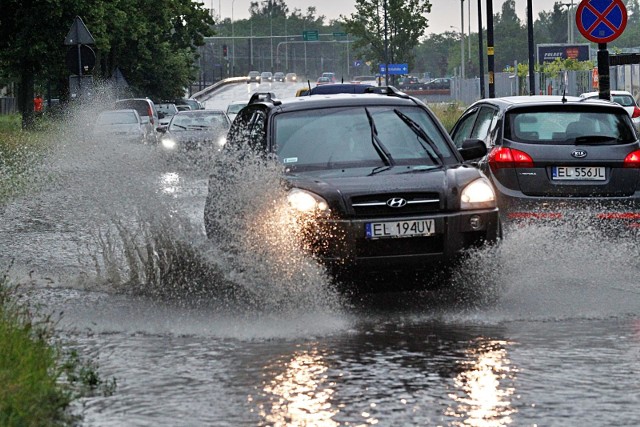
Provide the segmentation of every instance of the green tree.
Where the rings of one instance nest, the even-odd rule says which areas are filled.
[[[459,45],[459,39],[456,32],[449,31],[441,34],[430,34],[416,49],[416,53],[417,60],[416,67],[427,72],[434,77],[443,77],[449,75],[451,71],[451,67],[450,58],[452,58],[451,52],[456,51],[459,65],[460,56]]]
[[[534,24],[534,39],[536,44],[555,43],[565,43],[567,40],[567,23],[568,15],[567,10],[560,1],[555,2],[551,11],[543,11],[539,13],[538,18]],[[578,32],[574,27],[574,34],[575,36]],[[575,24],[571,24],[575,27]]]
[[[203,37],[212,34],[212,19],[200,3],[184,0],[51,0],[45,2],[36,0],[3,0],[0,22],[0,58],[5,80],[17,82],[18,105],[23,115],[23,127],[29,127],[33,122],[33,107],[34,85],[43,86],[48,82],[62,82],[64,88],[69,73],[64,65],[67,48],[63,42],[75,16],[81,16],[95,39],[98,65],[93,74],[97,78],[108,78],[116,66],[120,68],[137,94],[158,98],[179,96],[195,76],[194,61],[197,57],[197,47],[203,44]]]
[[[350,18],[342,17],[345,29],[357,39],[352,46],[365,59],[379,63],[384,63],[386,58],[389,63],[406,62],[412,69],[414,61],[414,49],[428,26],[428,21],[426,16],[431,10],[430,0],[356,0],[356,13],[351,14]],[[385,54],[385,35],[387,40],[388,50],[388,58]]]
[[[516,13],[515,4],[515,0],[505,0],[502,6],[501,13],[494,15],[494,25],[495,57],[496,70],[498,71],[513,64],[514,61],[523,62],[528,62],[527,31],[525,27]]]

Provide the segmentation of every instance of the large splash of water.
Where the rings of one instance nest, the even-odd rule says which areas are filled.
[[[170,301],[240,307],[272,312],[294,310],[337,310],[340,303],[323,268],[311,257],[300,251],[295,230],[287,221],[283,190],[279,184],[281,171],[269,162],[246,162],[233,169],[236,176],[218,193],[226,208],[220,210],[222,225],[235,233],[237,243],[231,249],[205,237],[203,223],[203,207],[207,189],[207,177],[214,165],[225,166],[215,160],[221,154],[217,151],[206,151],[183,158],[167,158],[157,146],[93,140],[90,128],[99,111],[109,107],[114,99],[109,93],[99,91],[93,101],[71,108],[52,132],[47,156],[37,171],[39,191],[34,191],[10,205],[11,217],[24,223],[24,231],[13,244],[18,259],[29,250],[37,251],[42,258],[38,266],[27,265],[32,259],[24,255],[24,271],[40,269],[42,274],[69,285],[74,283],[101,290],[139,294]]]

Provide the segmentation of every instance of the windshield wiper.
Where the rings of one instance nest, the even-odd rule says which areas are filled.
[[[378,173],[391,169],[392,166],[390,165],[386,165],[384,166],[380,166],[375,168],[370,172],[368,176],[372,176]]]
[[[443,166],[443,157],[441,153],[436,145],[429,137],[419,124],[405,114],[398,110],[399,109],[394,109],[395,114],[418,136],[418,140],[424,149],[433,161],[439,166]],[[426,142],[429,147],[425,146],[425,145],[421,140]],[[433,153],[430,151],[433,150]]]
[[[374,148],[378,154],[385,164],[385,165],[390,167],[395,165],[395,163],[389,152],[382,142],[380,141],[375,123],[371,114],[365,106],[365,111],[370,125],[371,133],[371,138]]]

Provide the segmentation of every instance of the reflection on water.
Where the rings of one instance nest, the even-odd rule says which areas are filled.
[[[482,343],[479,347],[473,347],[466,350],[468,360],[460,363],[462,371],[458,374],[454,381],[457,391],[449,395],[458,406],[448,408],[447,415],[460,419],[452,425],[481,427],[488,426],[494,427],[508,425],[512,423],[511,415],[517,410],[512,407],[511,397],[514,393],[513,380],[517,371],[510,364],[505,347],[508,342],[495,340]]]
[[[338,409],[332,406],[331,400],[336,384],[327,380],[326,372],[328,369],[322,356],[315,349],[310,352],[305,351],[293,354],[292,358],[287,364],[283,373],[264,384],[263,392],[269,397],[270,405],[259,404],[259,413],[265,424],[275,426],[318,426],[327,427],[339,425],[332,418],[338,413]]]

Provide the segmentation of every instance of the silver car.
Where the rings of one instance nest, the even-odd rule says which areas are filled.
[[[627,91],[612,90],[610,91],[611,101],[619,104],[624,107],[631,118],[636,129],[640,131],[640,110],[635,99],[631,93]],[[590,99],[599,99],[599,92],[588,92],[580,95],[580,97]]]
[[[120,110],[112,110],[104,111],[98,115],[92,130],[92,136],[95,140],[108,142],[111,141],[117,141],[139,143],[145,143],[145,133],[144,126],[139,115],[135,109],[122,109]]]

